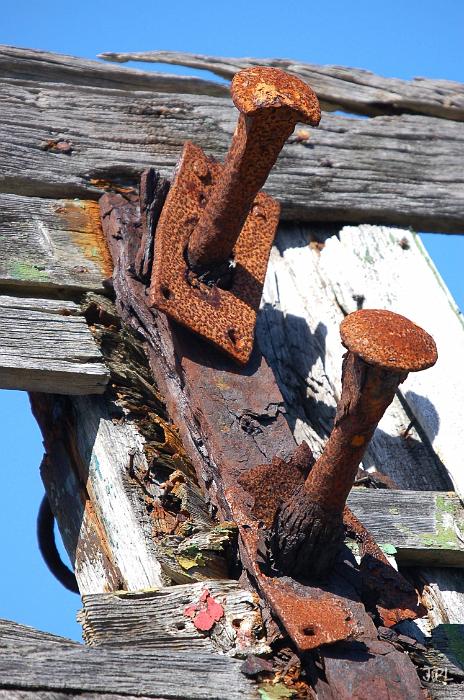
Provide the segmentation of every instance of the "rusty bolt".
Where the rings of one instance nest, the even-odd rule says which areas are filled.
[[[320,120],[320,109],[317,97],[310,87],[301,80],[278,69],[266,67],[253,67],[238,72],[233,78],[231,87],[232,99],[240,114],[231,145],[224,164],[221,178],[214,184],[209,198],[188,243],[188,260],[191,268],[197,272],[213,269],[230,258],[236,241],[257,194],[264,184],[286,140],[290,136],[299,121],[316,127]]]
[[[436,346],[431,336],[403,316],[384,310],[359,310],[347,316],[340,325],[342,344],[347,348],[342,367],[342,393],[337,408],[333,429],[322,454],[312,468],[306,480],[281,507],[276,517],[272,537],[272,546],[275,559],[280,569],[297,576],[324,576],[333,565],[344,537],[343,512],[348,494],[353,484],[362,457],[379,421],[394,398],[397,389],[411,371],[419,371],[434,365],[437,359]]]

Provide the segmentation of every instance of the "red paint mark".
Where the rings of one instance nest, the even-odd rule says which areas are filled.
[[[192,603],[184,609],[184,615],[192,619],[196,628],[201,631],[210,631],[218,621],[224,616],[224,608],[211,595],[208,589],[204,589],[199,599],[198,604]]]
[[[184,615],[188,617],[193,618],[195,615],[197,611],[197,607],[195,604],[191,604],[184,609]]]
[[[207,613],[214,621],[218,621],[222,618],[224,614],[224,610],[222,606],[218,603],[216,601],[213,597],[209,596],[207,599]]]

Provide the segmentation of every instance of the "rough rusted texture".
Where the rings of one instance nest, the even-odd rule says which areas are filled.
[[[233,101],[241,113],[220,179],[216,180],[199,220],[193,231],[188,244],[188,261],[194,270],[209,269],[228,260],[257,194],[264,184],[286,140],[292,133],[298,120],[316,126],[320,120],[320,110],[317,98],[309,86],[299,79],[278,69],[256,67],[240,71],[233,79],[231,89]]]
[[[413,665],[406,655],[387,642],[378,640],[367,640],[360,644],[355,642],[322,649],[321,656],[326,680],[330,687],[329,695],[325,694],[319,684],[316,685],[318,697],[329,700],[368,700],[372,698],[379,700],[425,700],[426,696]]]
[[[243,486],[256,480],[246,476],[254,466],[270,462],[275,454],[284,462],[275,462],[280,470],[292,463],[295,444],[283,414],[283,402],[269,367],[256,349],[247,368],[238,369],[228,360],[183,328],[171,326],[162,315],[147,307],[145,287],[138,279],[127,272],[131,267],[129,238],[140,237],[136,203],[130,203],[118,195],[106,195],[102,200],[103,225],[115,264],[114,285],[119,310],[125,321],[138,330],[147,341],[147,350],[155,380],[166,399],[168,409],[179,429],[184,445],[218,515],[222,519],[234,519],[238,527],[241,561],[260,592],[264,606],[269,605],[295,643],[310,649],[318,638],[325,643],[351,635],[365,642],[376,639],[375,626],[360,601],[361,580],[353,559],[346,551],[330,587],[318,588],[264,572],[258,562],[263,543],[261,522],[253,515],[255,497]],[[310,452],[304,447],[298,450],[294,465],[301,480],[312,462]],[[327,616],[326,600],[339,595],[339,601],[332,606],[336,622]],[[273,507],[270,497],[262,509],[265,518]],[[381,672],[387,678],[396,670],[388,664]],[[285,605],[289,595],[293,596],[295,614]],[[348,660],[355,673],[362,674],[362,666]],[[405,655],[404,664],[411,664]]]
[[[281,508],[276,520],[273,544],[275,558],[282,570],[299,576],[312,575],[323,577],[334,563],[343,539],[342,515],[348,494],[351,489],[362,457],[380,419],[393,399],[398,386],[406,377],[408,371],[419,370],[433,365],[437,358],[435,343],[427,333],[403,317],[386,311],[367,310],[351,313],[341,324],[342,341],[349,349],[344,358],[342,372],[342,393],[337,409],[333,429],[322,454],[315,464],[304,486],[299,488]],[[382,336],[382,323],[385,323],[385,337]],[[369,358],[370,364],[360,356]]]
[[[155,237],[155,261],[150,292],[150,303],[221,349],[243,365],[249,360],[253,346],[255,325],[270,251],[278,222],[279,208],[276,202],[262,192],[257,195],[252,209],[244,225],[234,251],[235,266],[231,272],[230,286],[226,290],[215,284],[207,284],[188,268],[185,253],[189,237],[199,218],[202,208],[202,202],[208,200],[211,189],[220,177],[222,166],[207,158],[200,149],[187,141],[179,163],[176,176],[162,210]]]
[[[420,371],[433,366],[437,360],[437,350],[433,338],[421,328],[402,316],[387,310],[362,309],[347,316],[341,323],[340,330],[342,341],[344,346],[370,364],[393,371],[400,372]]]
[[[65,201],[56,208],[55,212],[63,219],[65,228],[74,243],[80,248],[87,259],[100,267],[103,279],[112,275],[112,264],[103,235],[100,219],[100,214],[98,203],[90,200],[81,200]]]
[[[418,599],[418,595],[413,586],[400,574],[392,567],[387,558],[372,536],[350,509],[346,505],[342,516],[346,533],[359,543],[361,560],[360,568],[363,584],[363,600],[369,603],[370,607],[375,609],[385,627],[391,627],[404,619],[414,619],[427,615],[427,610]]]

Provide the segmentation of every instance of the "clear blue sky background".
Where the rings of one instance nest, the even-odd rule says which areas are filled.
[[[443,0],[439,3],[426,0],[356,1],[297,2],[277,0],[195,1],[164,1],[76,0],[72,2],[45,0],[15,0],[1,4],[0,43],[47,50],[91,58],[104,51],[177,50],[224,56],[286,57],[314,63],[339,64],[364,68],[383,75],[408,79],[416,76],[445,78],[464,82],[463,44],[464,28],[464,2],[460,0]],[[42,493],[38,470],[42,455],[41,437],[29,409],[27,395],[23,393],[0,391],[0,479],[0,551],[2,575],[0,579],[0,616],[80,640],[80,628],[74,620],[80,602],[77,596],[66,592],[48,573],[38,553],[35,537],[35,521]],[[428,235],[422,238],[460,306],[464,310],[464,284],[461,276],[464,254],[464,236]],[[196,73],[180,69],[166,68],[175,72]],[[161,67],[136,65],[157,71]]]

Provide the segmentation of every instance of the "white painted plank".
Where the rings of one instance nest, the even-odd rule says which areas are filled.
[[[329,238],[320,254],[319,265],[326,282],[331,286],[337,303],[346,314],[357,308],[355,298],[362,296],[364,308],[385,308],[402,314],[427,330],[434,338],[438,346],[439,359],[435,367],[421,373],[411,373],[400,389],[400,393],[414,415],[447,471],[457,492],[464,496],[464,472],[463,468],[464,438],[463,430],[464,376],[459,370],[464,356],[464,327],[463,318],[439,274],[417,235],[407,230],[364,225],[359,227],[344,227],[338,237]]]

